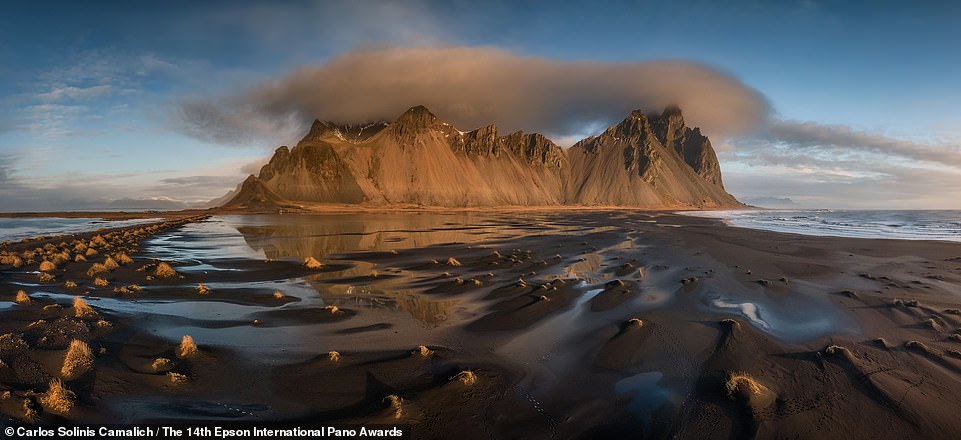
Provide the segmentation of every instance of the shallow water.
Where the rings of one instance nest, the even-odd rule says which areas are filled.
[[[661,387],[659,383],[665,375],[659,371],[641,373],[622,379],[615,384],[615,390],[618,394],[626,396],[630,399],[627,406],[629,411],[641,418],[646,426],[651,425],[651,412],[668,403],[672,394],[666,389]]]
[[[849,332],[854,330],[850,321],[845,319],[841,312],[831,305],[821,300],[798,294],[794,296],[777,300],[764,297],[737,298],[712,292],[708,292],[704,297],[704,307],[709,310],[714,310],[725,313],[731,313],[741,316],[758,329],[783,341],[799,343],[829,334]]]
[[[146,219],[116,220],[106,220],[98,218],[66,218],[45,217],[41,218],[0,218],[0,241],[15,241],[40,235],[59,235],[91,231],[103,228],[113,228],[160,221],[158,218]]]

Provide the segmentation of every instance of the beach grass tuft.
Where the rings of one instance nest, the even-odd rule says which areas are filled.
[[[91,319],[96,318],[100,315],[91,307],[79,296],[75,296],[73,302],[74,317],[82,319]]]
[[[94,367],[94,360],[93,354],[88,344],[82,340],[74,339],[70,342],[61,370],[61,376],[66,380],[73,380],[80,377]]]
[[[304,262],[304,266],[308,269],[313,270],[322,269],[324,264],[313,257],[307,257]]]
[[[170,359],[161,357],[154,360],[151,365],[152,370],[156,373],[166,373],[173,369],[174,365]]]
[[[734,398],[739,392],[750,396],[759,396],[767,389],[751,376],[749,374],[742,372],[733,372],[728,375],[728,379],[725,383],[725,389],[729,397]]]
[[[384,401],[388,402],[393,412],[394,419],[400,419],[403,415],[403,399],[396,395],[391,394],[385,397]]]
[[[464,370],[459,373],[453,378],[459,381],[463,384],[469,386],[473,385],[477,382],[478,378],[474,372],[470,370]]]
[[[164,262],[159,262],[154,272],[154,276],[158,278],[172,278],[178,275],[176,271],[168,263]]]
[[[21,305],[27,305],[31,303],[31,299],[29,295],[23,290],[18,290],[15,299],[15,303]]]
[[[427,357],[433,354],[433,350],[429,349],[427,346],[423,345],[419,345],[415,351],[413,352],[423,357]]]
[[[177,357],[184,359],[192,357],[196,355],[198,351],[198,347],[190,335],[184,335],[178,347],[177,352]]]
[[[41,405],[49,411],[63,415],[69,413],[75,404],[76,395],[65,387],[60,379],[51,379],[48,391],[41,396],[40,401]]]

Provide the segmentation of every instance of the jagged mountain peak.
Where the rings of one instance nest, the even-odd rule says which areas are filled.
[[[407,110],[396,119],[395,124],[401,124],[419,126],[429,126],[439,121],[439,119],[423,105],[417,105]]]
[[[465,132],[440,119],[424,106],[413,106],[390,123],[344,124],[315,121],[302,141],[294,149],[280,148],[260,172],[259,179],[246,186],[259,202],[276,198],[301,202],[387,205],[402,204],[445,206],[548,205],[614,205],[656,208],[729,207],[741,205],[723,189],[715,154],[706,136],[686,126],[679,108],[672,106],[657,114],[636,110],[601,134],[582,140],[569,149],[562,149],[542,134],[516,131],[501,136],[493,124]],[[243,193],[233,198],[243,200]]]
[[[377,121],[362,123],[344,123],[340,124],[328,121],[322,121],[316,118],[310,128],[307,135],[303,138],[301,142],[307,142],[325,140],[338,140],[353,143],[357,143],[365,141],[386,128],[389,124],[385,121]]]

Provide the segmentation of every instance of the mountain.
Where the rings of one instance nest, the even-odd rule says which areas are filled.
[[[452,207],[485,206],[541,206],[564,205],[591,206],[624,206],[650,208],[715,208],[743,206],[724,190],[720,169],[711,142],[696,128],[686,127],[680,108],[669,107],[656,116],[637,111],[597,136],[590,137],[565,150],[540,134],[519,132],[501,135],[494,124],[463,133],[422,106],[415,106],[392,122],[346,125],[315,121],[306,136],[293,148],[279,147],[257,176],[252,175],[228,197],[225,206],[259,208],[305,204],[418,205]]]

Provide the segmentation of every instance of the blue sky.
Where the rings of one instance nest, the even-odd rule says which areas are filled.
[[[0,3],[0,210],[89,209],[123,206],[178,206],[219,196],[235,185],[278,145],[296,140],[300,121],[244,121],[252,125],[243,136],[215,139],[198,134],[197,126],[184,126],[184,102],[238,102],[253,87],[281,81],[294,69],[324,65],[339,56],[374,47],[492,47],[518,57],[537,57],[561,62],[588,62],[604,66],[669,59],[697,62],[736,79],[765,98],[771,109],[768,121],[747,131],[709,133],[720,157],[728,189],[744,201],[790,199],[798,207],[961,208],[961,84],[961,56],[956,46],[961,40],[961,6],[955,3],[803,1],[795,2],[605,2],[586,6],[559,2],[269,2],[8,2]],[[597,123],[559,129],[568,137],[591,134]]]

